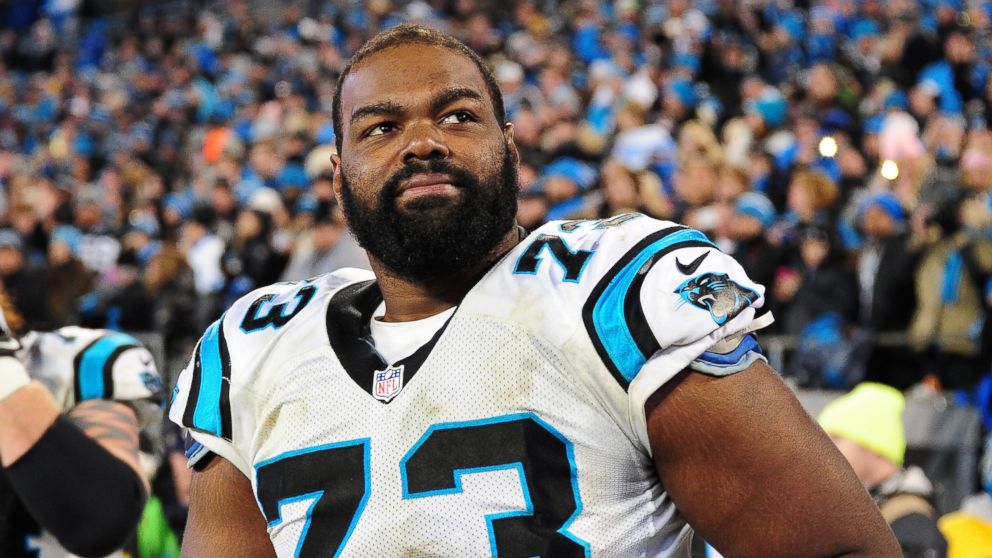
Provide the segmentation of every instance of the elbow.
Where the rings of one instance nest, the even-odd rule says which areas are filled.
[[[82,558],[97,558],[107,556],[123,548],[135,532],[142,515],[147,498],[144,489],[135,474],[134,481],[128,484],[127,495],[120,495],[111,501],[98,502],[90,512],[85,522],[81,522],[75,528],[61,534],[53,533],[59,541],[69,552]]]

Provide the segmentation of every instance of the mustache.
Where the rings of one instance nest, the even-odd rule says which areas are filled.
[[[400,184],[404,181],[420,174],[446,174],[452,177],[455,186],[460,189],[467,190],[475,189],[478,185],[478,179],[466,170],[447,161],[437,159],[425,162],[420,160],[410,162],[390,176],[384,184],[380,194],[382,202],[389,202],[397,197]]]

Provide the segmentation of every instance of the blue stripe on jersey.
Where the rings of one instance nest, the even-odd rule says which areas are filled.
[[[193,416],[192,427],[211,433],[219,437],[223,436],[221,409],[220,405],[223,379],[224,365],[221,355],[221,329],[222,317],[207,328],[200,342],[199,361],[201,373],[198,395]]]
[[[751,352],[762,353],[760,346],[753,335],[746,335],[740,342],[736,348],[727,353],[720,353],[707,351],[702,353],[696,360],[715,366],[731,366],[738,365]]]
[[[623,377],[630,383],[651,355],[643,354],[636,342],[625,318],[624,303],[630,286],[646,262],[659,252],[680,243],[689,242],[700,242],[715,247],[703,233],[693,229],[681,229],[663,237],[645,247],[617,273],[613,277],[594,305],[592,313],[592,323],[598,337],[610,359]]]
[[[77,366],[77,377],[78,385],[77,402],[86,400],[112,397],[112,367],[117,355],[127,348],[140,346],[139,342],[131,336],[120,333],[113,333],[101,337],[87,347],[80,353]]]

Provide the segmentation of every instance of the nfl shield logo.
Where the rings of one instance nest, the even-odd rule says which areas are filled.
[[[374,371],[373,396],[380,401],[387,402],[391,401],[401,390],[403,386],[404,366],[402,365],[396,367],[388,367],[383,371]]]

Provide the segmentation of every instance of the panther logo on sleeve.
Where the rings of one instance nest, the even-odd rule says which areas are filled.
[[[707,272],[689,279],[682,283],[674,292],[681,296],[682,300],[700,309],[708,310],[712,318],[718,325],[722,325],[737,315],[745,308],[759,298],[758,293],[731,280],[727,274]]]

